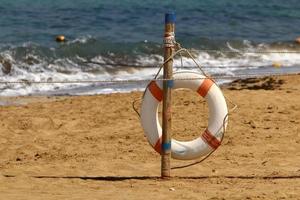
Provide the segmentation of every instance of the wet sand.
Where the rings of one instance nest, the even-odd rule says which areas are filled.
[[[143,95],[139,92],[91,96],[63,97],[29,97],[1,98],[0,102],[7,102],[0,109],[0,199],[46,199],[164,199],[168,198],[179,199],[300,199],[300,75],[269,78],[240,80],[222,88],[225,95],[239,107],[230,115],[228,128],[222,144],[213,155],[202,163],[186,168],[172,170],[172,178],[168,180],[160,180],[160,157],[149,145],[143,133],[138,117],[132,108],[132,102]],[[187,140],[198,137],[204,130],[207,125],[207,105],[198,95],[186,90],[174,91],[173,104],[173,134],[176,139]],[[173,167],[189,164],[196,161],[182,161],[172,160]],[[228,102],[229,109],[233,106]]]

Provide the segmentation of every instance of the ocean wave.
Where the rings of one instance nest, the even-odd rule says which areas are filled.
[[[129,43],[111,43],[89,36],[76,39],[55,47],[47,47],[29,42],[19,46],[6,46],[1,48],[0,53],[0,77],[1,82],[24,81],[29,84],[0,84],[1,95],[8,96],[40,94],[90,94],[126,91],[137,89],[141,89],[147,84],[134,83],[122,85],[118,84],[74,83],[65,84],[61,83],[51,84],[30,84],[31,81],[74,81],[79,80],[83,81],[90,80],[121,80],[132,79],[137,80],[153,78],[163,61],[162,50],[161,44],[149,42]],[[296,51],[300,51],[300,46],[292,42],[262,43],[255,43],[247,40],[239,41],[211,41],[207,39],[199,39],[201,40],[186,41],[187,46],[190,50],[196,61],[203,69],[207,73],[213,76],[220,75],[234,76],[251,72],[268,71],[280,70],[273,67],[274,63],[284,72],[292,68],[300,71],[300,57],[298,53],[291,53]],[[178,56],[174,59],[174,70],[198,70],[196,64],[183,52],[182,57]]]

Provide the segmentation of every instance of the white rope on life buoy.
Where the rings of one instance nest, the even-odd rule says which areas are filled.
[[[222,138],[226,128],[228,119],[228,113],[226,101],[219,87],[210,79],[203,75],[192,72],[182,72],[174,74],[174,79],[173,85],[173,89],[186,88],[195,91],[203,97],[204,97],[208,104],[209,110],[209,121],[208,126],[202,135],[196,139],[184,142],[172,139],[171,144],[171,154],[173,159],[188,160],[195,159],[209,154],[220,146]],[[145,134],[151,146],[159,153],[161,153],[161,142],[162,130],[158,116],[158,107],[163,98],[163,93],[162,89],[163,81],[152,81],[147,87],[142,101],[141,112],[141,123]],[[192,80],[182,80],[184,79],[194,79]]]

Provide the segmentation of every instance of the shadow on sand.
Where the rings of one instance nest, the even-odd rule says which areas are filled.
[[[38,176],[28,176],[32,178],[45,179],[77,179],[88,180],[107,181],[116,181],[137,180],[159,180],[163,179],[159,176],[49,176],[45,175],[41,176],[37,175]],[[292,176],[173,176],[169,179],[172,180],[180,180],[185,179],[192,180],[213,179],[248,179],[246,180],[253,179],[269,180],[284,179],[300,179],[300,175],[294,175]],[[2,175],[5,177],[16,177],[18,176],[10,175]]]

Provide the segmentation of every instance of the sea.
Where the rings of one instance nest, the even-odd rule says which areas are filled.
[[[148,0],[16,0],[0,0],[0,96],[46,95],[86,95],[143,90],[149,82],[157,74],[159,67],[163,62],[163,49],[164,21],[165,13],[176,12],[175,36],[177,42],[190,51],[196,61],[206,73],[213,77],[221,84],[241,77],[271,74],[300,73],[300,43],[296,43],[295,39],[300,37],[300,2],[296,0],[240,0],[236,1],[228,0],[166,0],[162,1]],[[183,53],[182,57],[178,56],[174,58],[174,72],[185,71],[201,72],[193,60]],[[65,35],[66,41],[62,43],[55,42],[56,35]]]

